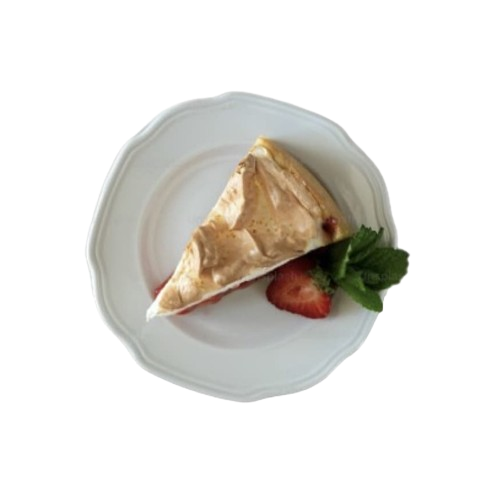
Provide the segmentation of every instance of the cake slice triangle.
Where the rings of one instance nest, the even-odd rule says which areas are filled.
[[[177,314],[200,303],[266,274],[287,262],[323,246],[342,240],[352,234],[348,222],[334,199],[306,167],[276,143],[264,137],[259,137],[248,153],[239,163],[218,200],[201,225],[194,230],[176,268],[170,278],[160,291],[147,312],[147,318]]]

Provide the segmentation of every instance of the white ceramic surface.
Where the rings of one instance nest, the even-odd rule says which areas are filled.
[[[325,320],[311,320],[277,310],[266,301],[263,282],[229,295],[216,305],[200,308],[189,315],[145,321],[145,312],[151,301],[151,292],[174,268],[191,231],[200,222],[217,199],[233,169],[259,135],[264,135],[277,141],[309,166],[335,197],[354,224],[385,228],[387,240],[395,244],[396,234],[383,179],[375,166],[338,125],[318,115],[285,103],[250,94],[229,93],[216,97],[185,102],[165,111],[159,115],[126,144],[118,155],[105,182],[92,224],[87,249],[94,291],[100,311],[109,327],[125,344],[144,368],[169,381],[197,391],[232,400],[249,401],[305,389],[322,380],[344,359],[358,348],[366,338],[377,316],[363,309],[341,293],[337,293],[332,315]]]

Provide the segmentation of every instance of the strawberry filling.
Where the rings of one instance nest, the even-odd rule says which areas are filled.
[[[153,297],[153,299],[157,299],[156,298],[160,292],[170,279],[172,275],[171,273],[168,277],[155,288],[154,289],[152,293]]]
[[[215,295],[199,303],[192,306],[188,307],[177,313],[179,315],[184,315],[189,313],[201,306],[209,304],[214,304],[218,302],[226,295],[236,290],[243,289],[249,286],[260,278],[256,278],[251,280],[246,281],[233,288]],[[156,287],[152,292],[153,298],[156,298],[160,292],[170,279],[172,275],[171,273],[167,278]]]
[[[337,226],[337,220],[333,217],[327,217],[322,224],[322,229],[333,238],[334,237]]]

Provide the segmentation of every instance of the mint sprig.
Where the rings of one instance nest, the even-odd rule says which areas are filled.
[[[324,254],[318,265],[311,273],[315,282],[320,288],[328,293],[332,293],[338,287],[342,288],[350,297],[367,309],[378,312],[383,311],[383,304],[378,292],[400,282],[407,272],[409,255],[405,250],[379,246],[383,233],[383,228],[376,231],[363,225],[353,236],[330,246]]]
[[[361,272],[349,269],[345,276],[338,284],[350,297],[367,309],[378,312],[383,311],[383,304],[379,294],[368,286],[366,284],[363,279]]]

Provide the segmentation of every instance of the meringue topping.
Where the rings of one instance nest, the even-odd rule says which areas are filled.
[[[160,292],[146,314],[149,319],[158,315],[171,315],[264,274],[279,266],[312,250],[347,237],[350,233],[349,225],[334,200],[312,174],[294,158],[270,140],[260,136],[245,158],[243,158],[231,176],[221,196],[202,224],[195,229],[172,276]],[[329,230],[324,229],[327,220]]]

